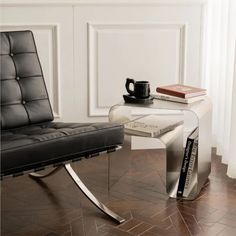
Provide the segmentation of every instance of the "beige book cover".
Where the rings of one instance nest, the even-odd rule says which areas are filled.
[[[172,130],[183,123],[183,115],[177,115],[170,114],[166,115],[151,115],[143,116],[125,124],[124,123],[125,129],[125,133],[129,134],[134,135],[149,137],[156,137],[162,134]]]

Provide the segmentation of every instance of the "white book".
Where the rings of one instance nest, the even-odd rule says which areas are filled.
[[[198,96],[190,98],[182,98],[169,95],[158,93],[153,95],[151,95],[155,98],[161,100],[176,102],[187,104],[189,104],[197,101],[204,100],[206,96],[207,95]]]
[[[133,135],[148,137],[156,137],[162,134],[172,130],[178,126],[183,124],[183,115],[146,115],[148,116],[143,116],[132,121],[124,124],[125,129],[125,133]]]

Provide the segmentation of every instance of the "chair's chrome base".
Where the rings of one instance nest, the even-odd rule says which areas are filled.
[[[64,167],[69,175],[70,175],[73,180],[77,186],[85,195],[94,205],[106,214],[119,223],[123,223],[125,220],[125,219],[121,217],[112,211],[103,204],[96,199],[96,198],[88,189],[80,179],[73,169],[72,168],[70,164],[65,164]]]
[[[98,201],[98,200],[88,189],[80,179],[73,169],[72,168],[70,164],[65,164],[62,166],[57,167],[50,172],[43,175],[36,173],[30,173],[29,176],[36,179],[40,178],[44,178],[56,173],[59,169],[60,170],[63,166],[67,172],[72,179],[80,190],[84,193],[87,198],[98,208],[103,212],[113,219],[119,223],[122,223],[126,220],[112,211],[108,208],[102,203]]]
[[[35,178],[44,178],[54,174],[60,170],[60,168],[61,170],[63,166],[60,166],[56,167],[51,171],[45,174],[39,174],[34,172],[30,173],[29,174],[30,177]]]

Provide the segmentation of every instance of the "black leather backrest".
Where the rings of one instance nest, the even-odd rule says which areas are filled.
[[[18,31],[14,32],[0,32],[0,71],[1,93],[1,129],[9,129],[53,120],[53,116],[44,80],[43,75],[36,48],[33,35],[31,31]]]

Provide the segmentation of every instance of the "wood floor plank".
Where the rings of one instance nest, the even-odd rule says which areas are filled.
[[[146,231],[147,231],[152,228],[152,225],[148,224],[149,223],[142,222],[142,223],[137,225],[128,231],[130,233],[133,235],[139,235],[145,232]]]
[[[97,209],[78,189],[63,170],[59,171],[56,175],[37,182],[31,179],[27,175],[15,178],[10,178],[3,181],[1,187],[1,236],[8,236],[124,236],[140,235],[145,236],[182,236],[186,235],[211,236],[215,235],[224,236],[236,236],[236,181],[226,177],[226,166],[221,163],[220,158],[213,153],[212,160],[212,172],[207,183],[196,200],[190,201],[185,201],[168,198],[165,192],[165,160],[163,150],[145,150],[130,152],[125,149],[121,154],[130,158],[129,170],[108,191],[107,156],[105,155],[72,164],[78,174],[96,196],[109,207],[127,220],[124,224],[119,225]],[[118,151],[115,157],[119,158]]]
[[[125,222],[119,226],[117,227],[125,231],[128,231],[140,224],[143,222],[137,219],[132,219],[130,220],[129,220]]]

